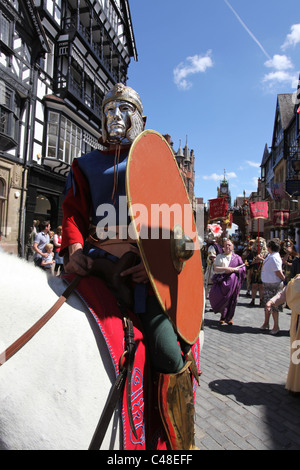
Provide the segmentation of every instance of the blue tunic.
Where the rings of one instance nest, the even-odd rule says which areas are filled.
[[[127,204],[119,206],[119,197],[122,196],[125,198],[126,194],[125,184],[126,170],[128,151],[121,153],[117,164],[114,163],[115,158],[114,154],[109,154],[103,153],[97,150],[95,150],[78,158],[78,166],[88,181],[92,203],[92,224],[96,226],[105,216],[104,211],[106,205],[112,205],[111,209],[115,211],[116,219],[116,225],[123,224],[128,224],[130,220],[128,215]],[[73,186],[73,190],[75,195],[75,186],[73,183],[73,170],[71,169],[67,180],[65,193],[67,193],[70,187]],[[116,191],[113,195],[115,181],[116,183]],[[124,208],[126,212],[124,215]]]

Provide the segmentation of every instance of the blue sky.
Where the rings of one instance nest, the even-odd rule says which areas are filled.
[[[138,91],[143,101],[144,113],[147,117],[146,128],[171,135],[175,150],[185,145],[187,136],[189,150],[193,149],[196,157],[195,196],[204,198],[204,202],[217,196],[217,190],[225,168],[233,200],[245,191],[247,196],[256,189],[265,144],[271,146],[275,114],[277,93],[294,93],[298,83],[300,68],[300,19],[299,0],[187,0],[183,2],[179,0],[129,0],[134,32],[138,54],[138,62],[132,61],[129,67],[127,84]]]

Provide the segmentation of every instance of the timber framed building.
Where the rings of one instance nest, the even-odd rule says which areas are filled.
[[[98,147],[101,127],[101,105],[104,94],[118,81],[126,84],[128,67],[132,58],[138,60],[128,0],[1,0],[0,10],[0,228],[3,249],[25,257],[27,238],[34,220],[49,220],[53,229],[62,223],[62,200],[66,177],[73,159]]]

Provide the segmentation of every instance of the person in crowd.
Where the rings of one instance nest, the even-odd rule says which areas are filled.
[[[62,240],[62,225],[58,226],[55,233],[54,234],[53,238],[54,254],[55,266],[55,270],[54,270],[56,274],[64,272],[63,271],[63,257],[60,256],[60,252]]]
[[[281,242],[280,251],[280,255],[282,259],[282,262],[283,272],[285,276],[285,285],[292,279],[291,271],[293,259],[297,256],[297,254],[295,250],[293,241],[291,239],[287,239]]]
[[[33,245],[34,257],[34,262],[35,266],[40,266],[43,258],[47,258],[48,254],[45,252],[44,248],[46,244],[50,242],[49,232],[51,227],[49,221],[43,221],[40,225],[40,227],[41,231],[36,234]]]
[[[270,312],[273,307],[277,308],[281,305],[287,302],[292,311],[291,315],[290,334],[290,361],[286,384],[286,389],[292,394],[300,396],[300,362],[299,358],[300,336],[300,268],[299,273],[295,275],[284,289],[278,293],[267,302],[266,309]]]
[[[36,234],[38,233],[39,224],[40,224],[39,220],[33,220],[32,228],[31,226],[30,228],[30,232],[28,236],[27,246],[26,255],[26,259],[29,260],[34,253],[33,250],[33,246]]]
[[[234,253],[234,246],[231,240],[225,240],[224,249],[224,253],[217,256],[215,260],[213,268],[214,272],[213,281],[213,285],[210,291],[209,297],[211,306],[215,313],[221,313],[220,322],[221,326],[226,323],[229,325],[233,324],[233,318],[235,311],[240,290],[246,275],[246,268],[240,256]]]
[[[47,257],[43,257],[41,263],[40,267],[52,274],[54,272],[53,267],[54,269],[55,263],[53,249],[53,244],[51,243],[47,243],[44,248],[45,252],[47,255]]]
[[[250,294],[251,286],[251,278],[252,272],[251,267],[248,262],[247,259],[251,252],[252,247],[255,241],[254,239],[251,239],[246,245],[241,257],[246,266],[246,289],[247,289],[246,293],[246,297],[251,297],[251,292]]]
[[[194,449],[194,405],[192,381],[189,368],[190,364],[178,343],[178,337],[170,321],[161,308],[155,295],[151,295],[147,272],[136,247],[132,245],[132,240],[118,237],[113,245],[109,239],[104,241],[98,237],[96,228],[101,222],[101,215],[97,210],[100,204],[113,204],[118,215],[119,197],[125,197],[125,175],[128,156],[131,145],[135,138],[143,131],[145,122],[141,99],[136,91],[122,84],[116,84],[104,97],[102,105],[102,144],[105,150],[95,150],[81,157],[74,159],[67,183],[65,200],[63,204],[62,243],[60,254],[64,256],[65,272],[84,276],[97,272],[99,276],[103,276],[108,260],[115,266],[124,260],[124,256],[135,254],[135,262],[121,273],[120,278],[125,279],[129,277],[135,290],[135,300],[139,295],[139,303],[134,303],[134,312],[139,316],[149,353],[150,363],[157,376],[159,407],[162,420],[167,431],[170,448],[174,450]]]
[[[54,231],[53,230],[49,230],[49,244],[50,242],[53,246],[53,244]]]
[[[223,231],[219,224],[208,224],[207,229],[207,238],[206,236],[208,246],[207,250],[206,267],[204,278],[205,294],[205,301],[208,297],[212,285],[213,269],[213,264],[215,260],[217,255],[223,253],[223,249],[219,242]]]
[[[279,253],[280,249],[280,240],[276,238],[271,240],[267,244],[269,254],[264,258],[258,254],[258,259],[260,258],[263,263],[261,274],[261,278],[263,283],[263,306],[265,307],[268,301],[282,290],[285,277],[282,270],[282,260]],[[276,335],[279,331],[279,311],[282,311],[282,306],[278,306],[272,305],[271,310],[265,308],[265,317],[263,325],[261,327],[262,330],[269,330],[269,324],[270,314],[272,314],[274,323],[273,328],[270,332],[271,334]]]
[[[256,256],[259,254],[261,258],[265,258],[268,254],[267,246],[265,239],[261,237],[257,237],[254,243],[250,254],[247,259],[248,266],[251,268],[251,295],[252,299],[249,306],[254,306],[257,293],[258,290],[259,292],[260,306],[262,306],[263,287],[261,279],[261,272],[263,261]]]
[[[292,262],[291,273],[291,278],[293,278],[298,274],[300,273],[300,255],[298,252]]]

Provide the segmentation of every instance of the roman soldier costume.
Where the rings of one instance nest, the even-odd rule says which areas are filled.
[[[128,163],[132,144],[143,131],[145,121],[141,99],[133,89],[118,83],[105,96],[103,102],[102,137],[103,150],[95,150],[74,160],[67,182],[65,199],[63,205],[63,236],[61,253],[65,258],[65,271],[72,271],[78,246],[79,260],[93,259],[89,272],[98,274],[113,291],[118,300],[137,314],[141,324],[152,368],[157,376],[159,410],[168,436],[170,448],[176,450],[185,450],[194,448],[194,402],[191,370],[197,376],[197,372],[191,349],[192,341],[187,341],[181,336],[167,311],[164,311],[152,271],[151,262],[145,258],[146,247],[141,256],[140,242],[127,230],[131,222],[126,201],[130,185]],[[140,282],[121,282],[120,263],[124,271],[146,265],[147,279]],[[143,158],[140,147],[136,158]],[[147,178],[147,174],[143,174],[140,179]],[[118,273],[114,272],[118,265]],[[200,295],[202,289],[199,284]]]

